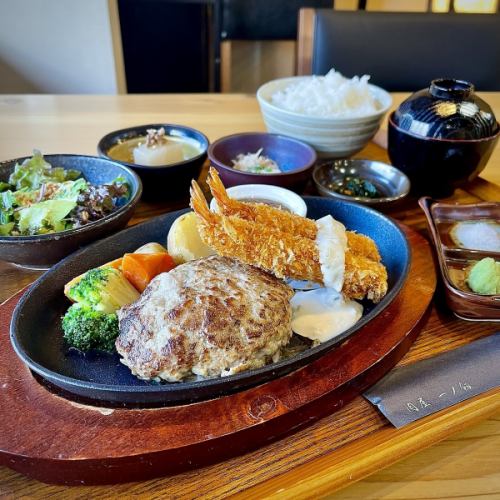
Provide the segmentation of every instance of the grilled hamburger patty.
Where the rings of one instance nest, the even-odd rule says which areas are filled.
[[[212,256],[180,265],[170,272],[161,274],[154,279],[136,302],[122,308],[118,312],[120,334],[116,341],[117,352],[123,357],[122,362],[130,368],[133,374],[143,379],[162,379],[172,382],[194,375],[206,377],[225,376],[249,369],[260,367],[270,361],[279,359],[281,348],[287,344],[292,334],[290,298],[294,295],[292,289],[273,276],[263,271],[230,258]]]

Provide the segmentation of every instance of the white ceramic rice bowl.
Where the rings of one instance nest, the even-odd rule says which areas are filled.
[[[300,76],[273,80],[261,86],[257,92],[257,97],[266,127],[269,132],[283,134],[303,141],[314,147],[321,158],[337,158],[350,156],[359,151],[368,143],[378,130],[385,114],[389,109],[392,103],[392,99],[389,93],[377,86],[369,85],[371,91],[381,105],[380,109],[375,113],[360,117],[348,118],[316,117],[289,111],[272,104],[272,95],[276,92],[282,90],[289,85],[298,81],[310,78],[310,76]]]

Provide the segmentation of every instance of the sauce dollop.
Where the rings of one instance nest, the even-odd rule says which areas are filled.
[[[297,334],[320,343],[328,341],[350,328],[361,318],[363,311],[363,306],[356,301],[345,299],[342,294],[330,288],[321,288],[314,290],[296,292],[291,300],[292,312],[292,330]]]

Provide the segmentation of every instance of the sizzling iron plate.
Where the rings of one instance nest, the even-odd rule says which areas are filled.
[[[150,406],[179,404],[217,397],[268,381],[297,369],[317,358],[353,334],[377,315],[393,301],[406,279],[410,263],[410,248],[402,231],[387,217],[369,208],[351,203],[316,197],[305,197],[309,217],[316,219],[329,214],[343,223],[347,228],[370,236],[377,244],[389,277],[389,292],[379,304],[364,303],[365,313],[356,325],[332,340],[288,358],[261,368],[226,377],[189,382],[158,384],[139,380],[121,363],[118,355],[98,352],[81,353],[65,346],[59,320],[70,304],[63,294],[64,284],[75,276],[136,249],[147,242],[156,241],[165,244],[168,231],[173,222],[184,210],[162,215],[97,242],[69,256],[38,279],[20,301],[14,313],[11,325],[11,341],[18,355],[29,367],[46,381],[76,398],[81,397],[101,405]]]

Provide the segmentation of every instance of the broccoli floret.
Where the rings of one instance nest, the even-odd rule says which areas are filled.
[[[113,313],[120,308],[133,302],[139,298],[140,294],[125,277],[120,270],[109,267],[103,267],[88,271],[68,292],[68,297],[76,302],[102,312],[107,313]]]
[[[116,337],[119,333],[118,319],[116,313],[107,314],[79,304],[73,304],[62,318],[62,325],[65,340],[72,346],[80,350],[85,351],[92,349],[98,349],[108,351],[113,351]]]

